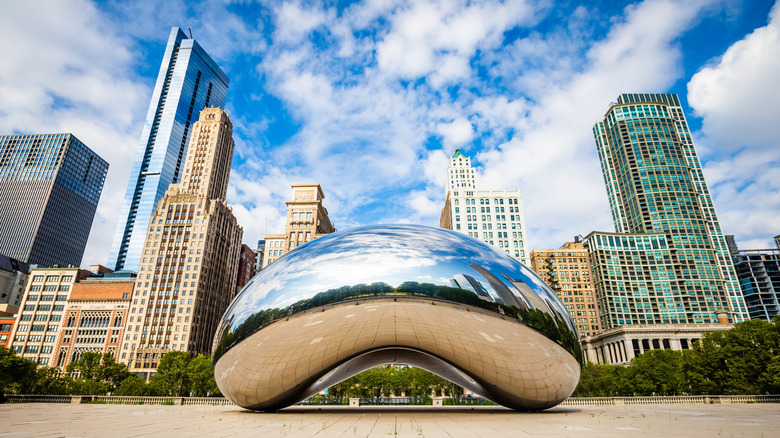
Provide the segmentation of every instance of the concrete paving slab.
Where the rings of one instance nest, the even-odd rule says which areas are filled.
[[[644,436],[687,437],[734,436],[747,437],[774,437],[780,429],[780,404],[610,406],[594,407],[558,407],[541,413],[521,413],[498,407],[324,407],[309,406],[288,408],[274,413],[249,412],[233,406],[182,406],[30,404],[0,404],[0,437],[210,437],[386,437],[575,437],[579,438]]]

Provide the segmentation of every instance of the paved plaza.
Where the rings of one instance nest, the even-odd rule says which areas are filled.
[[[274,413],[248,412],[236,407],[192,406],[25,404],[0,404],[0,437],[256,437],[373,437],[390,436],[413,437],[602,437],[606,436],[693,437],[776,437],[780,426],[780,404],[608,406],[604,407],[559,407],[540,413],[521,413],[501,408],[433,407],[361,408],[335,407],[293,407]]]

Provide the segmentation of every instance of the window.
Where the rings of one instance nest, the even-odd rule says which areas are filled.
[[[50,275],[46,277],[46,281],[49,282],[55,282],[59,280],[59,276],[55,275]]]
[[[44,280],[44,276],[41,275],[37,275],[33,277],[33,282],[40,282]]]

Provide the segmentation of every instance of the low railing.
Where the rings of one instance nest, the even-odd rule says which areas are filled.
[[[5,394],[5,403],[14,403],[111,404],[214,406],[232,406],[233,402],[223,397],[184,397],[102,396],[40,395],[27,395]],[[780,403],[780,395],[700,395],[696,396],[660,396],[638,397],[573,397],[562,402],[559,406],[661,405],[720,404]],[[321,405],[326,406],[402,406],[497,406],[495,403],[483,398],[473,397],[447,398],[408,397],[366,398],[344,398],[312,397],[296,404],[299,406]]]
[[[433,399],[430,397],[379,397],[377,398],[360,398],[358,403],[362,406],[370,405],[375,406],[402,405],[412,405],[416,406],[427,405],[433,405]]]

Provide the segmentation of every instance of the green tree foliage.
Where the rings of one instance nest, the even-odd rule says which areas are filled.
[[[181,351],[173,351],[165,354],[161,359],[157,369],[157,374],[150,379],[150,392],[163,396],[211,396],[219,394],[214,377],[212,365],[209,357],[202,355],[192,358],[189,353]]]
[[[70,389],[70,394],[92,395],[113,393],[121,382],[130,376],[125,365],[117,363],[112,355],[108,353],[102,354],[91,352],[85,352],[78,361],[72,362],[66,366],[66,374],[73,378]]]
[[[688,351],[652,350],[634,358],[628,367],[588,364],[584,368],[574,396],[688,395],[719,394],[775,394],[780,392],[780,320],[776,318],[772,323],[759,320],[751,320],[736,324],[732,330],[708,333]]]
[[[31,388],[36,380],[36,363],[17,356],[13,350],[8,349],[4,346],[0,346],[0,394],[7,393],[30,393]]]
[[[463,388],[427,371],[415,367],[399,366],[380,366],[365,371],[331,387],[327,394],[332,397],[356,397],[365,398],[388,397],[404,395],[410,397],[428,397],[442,393],[448,396],[463,396]]]

